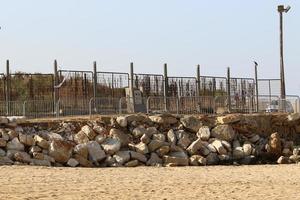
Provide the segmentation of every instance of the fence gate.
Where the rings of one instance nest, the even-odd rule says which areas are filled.
[[[134,74],[134,81],[135,87],[141,90],[143,94],[144,97],[155,96],[163,96],[164,94],[164,80],[163,75],[153,74]]]
[[[89,110],[89,101],[93,96],[93,71],[87,71],[65,70],[59,70],[58,75],[59,85],[58,94],[60,102],[59,103],[59,109],[60,115],[77,115],[88,114]]]
[[[97,97],[107,97],[118,98],[125,97],[125,88],[129,87],[129,75],[128,73],[114,72],[97,72]]]
[[[197,94],[197,82],[195,77],[168,77],[168,96],[174,97],[189,96],[196,96]]]

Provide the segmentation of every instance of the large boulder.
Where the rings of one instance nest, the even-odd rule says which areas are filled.
[[[115,153],[120,150],[121,146],[121,142],[117,139],[113,138],[107,138],[101,145],[104,150],[107,154],[113,155]]]
[[[198,139],[191,143],[189,147],[187,149],[188,153],[191,155],[197,154],[199,150],[203,145],[201,140],[199,137]]]
[[[118,139],[121,143],[121,147],[127,147],[127,146],[129,142],[129,138],[128,134],[123,133],[122,131],[118,129],[112,128],[109,133],[109,135],[113,138]]]
[[[222,124],[229,124],[238,122],[242,119],[242,115],[240,114],[228,114],[226,115],[217,117],[217,123]]]
[[[81,144],[89,142],[89,138],[88,137],[83,131],[79,131],[78,133],[74,135],[74,140],[77,144]]]
[[[142,154],[146,154],[149,153],[149,149],[147,145],[144,143],[140,142],[140,143],[135,145],[134,147],[135,151]]]
[[[180,121],[184,127],[188,130],[195,133],[198,132],[198,131],[202,125],[202,123],[199,118],[197,118],[193,116],[186,116],[182,118],[181,119]]]
[[[166,143],[162,141],[158,140],[153,140],[148,144],[148,148],[150,152],[152,152],[165,145]]]
[[[128,125],[127,121],[127,117],[125,116],[119,116],[116,118],[116,122],[122,127],[127,127],[127,123]]]
[[[33,135],[28,135],[20,133],[19,134],[19,141],[25,145],[28,146],[33,146],[34,144],[34,140]]]
[[[211,133],[212,137],[218,138],[218,139],[222,140],[229,141],[229,142],[233,140],[235,136],[235,132],[233,128],[229,125],[219,125],[214,128],[213,128]]]
[[[170,114],[165,113],[165,114],[156,115],[152,116],[149,116],[150,120],[155,123],[160,124],[165,124],[163,125],[170,124],[176,124],[178,121],[176,117]]]
[[[130,151],[130,155],[131,159],[137,160],[141,162],[146,163],[147,161],[147,160],[146,156],[140,153],[134,151]]]
[[[191,138],[190,140],[189,134],[182,130],[180,130],[176,132],[177,141],[177,145],[183,148],[184,149],[186,149],[191,143]]]
[[[54,158],[56,162],[62,163],[66,163],[68,161],[72,154],[73,146],[72,144],[66,141],[60,140],[52,140],[49,147],[49,155]]]
[[[173,164],[177,166],[188,166],[189,164],[189,159],[187,155],[183,152],[173,152],[168,155],[165,155],[163,158],[164,164],[166,165]]]
[[[161,165],[162,163],[162,159],[155,153],[151,153],[150,157],[146,164],[148,166],[154,166]]]
[[[95,164],[96,162],[96,164],[104,159],[105,159],[106,156],[104,150],[102,150],[101,146],[95,141],[91,141],[87,143],[87,146],[89,154],[90,160],[92,160]]]
[[[79,144],[75,146],[73,150],[74,152],[75,153],[81,156],[86,159],[88,158],[88,151],[87,144]]]
[[[211,143],[215,148],[220,155],[226,155],[227,153],[227,152],[224,146],[223,146],[221,141],[220,140],[216,140]]]
[[[0,117],[0,124],[8,124],[9,123],[9,119],[5,117]]]
[[[49,142],[43,138],[38,135],[36,135],[35,134],[34,139],[35,144],[36,144],[40,147],[44,149],[48,149],[49,145]]]
[[[203,126],[198,130],[197,135],[200,139],[204,141],[208,141],[210,137],[211,133],[210,134],[210,130],[208,126]]]
[[[31,158],[29,154],[25,152],[17,152],[14,154],[14,158],[17,162],[18,161],[22,163],[29,163],[31,162]]]
[[[113,156],[118,164],[122,165],[130,160],[130,152],[128,151],[120,151],[118,152]]]
[[[135,138],[139,138],[145,134],[147,133],[147,131],[143,126],[139,126],[139,127],[134,128],[132,132],[132,134]]]
[[[15,138],[13,139],[7,143],[7,150],[13,150],[20,151],[24,151],[24,145],[21,143],[20,142],[18,138]]]
[[[97,135],[91,127],[87,125],[86,125],[82,127],[81,130],[90,140],[93,140],[96,136]]]
[[[173,145],[176,145],[177,141],[177,139],[173,129],[170,129],[167,133],[167,141]]]

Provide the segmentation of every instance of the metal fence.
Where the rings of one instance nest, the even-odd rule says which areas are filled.
[[[274,95],[279,96],[281,92],[281,86],[280,79],[258,79],[258,91],[259,95],[263,95],[274,96]]]
[[[0,101],[4,101],[5,99],[5,93],[6,95],[5,90],[5,86],[6,88],[5,82],[6,84],[5,79],[5,75],[1,73],[0,74]]]
[[[164,79],[163,75],[155,74],[134,74],[134,80],[135,88],[137,88],[141,90],[144,96],[144,97],[155,96],[163,96],[164,94]]]
[[[227,79],[224,77],[203,76],[200,76],[200,95],[203,96],[222,96],[226,95],[227,91],[226,86]]]
[[[196,96],[197,94],[197,81],[195,77],[168,77],[168,90],[167,92],[168,96],[174,97],[189,96]]]
[[[125,97],[125,88],[129,87],[129,75],[128,73],[116,72],[97,72],[97,80],[96,91],[97,97],[111,97],[116,98]]]

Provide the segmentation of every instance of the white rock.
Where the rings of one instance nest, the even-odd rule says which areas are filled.
[[[197,135],[200,139],[204,141],[208,141],[210,137],[210,131],[209,127],[205,126],[202,126],[197,133]]]
[[[243,147],[244,155],[247,156],[251,155],[252,149],[251,143],[250,143],[246,141],[243,145]]]
[[[91,160],[96,163],[102,161],[106,156],[104,150],[102,150],[101,146],[95,141],[91,141],[87,143],[87,147],[89,154],[90,160]]]
[[[122,127],[127,127],[127,118],[124,116],[120,116],[116,118],[117,123]]]
[[[129,151],[119,151],[112,157],[116,159],[116,162],[122,165],[130,160],[130,155]]]
[[[222,146],[222,142],[219,140],[215,140],[212,144],[218,152],[219,154],[224,155],[222,154],[226,155],[227,153],[227,152],[223,145]]]
[[[90,140],[93,140],[96,136],[96,134],[92,128],[87,125],[86,125],[82,127],[81,130]]]
[[[68,166],[73,167],[77,167],[75,166],[79,165],[79,163],[76,159],[72,158],[70,158],[67,163]]]
[[[113,138],[107,138],[101,145],[104,150],[107,154],[113,155],[115,153],[120,150],[121,146],[121,142],[117,139]]]

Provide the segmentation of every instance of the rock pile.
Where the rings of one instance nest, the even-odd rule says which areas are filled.
[[[175,116],[167,114],[148,116],[140,114],[114,117],[110,123],[97,120],[78,123],[74,122],[62,122],[57,126],[44,127],[30,124],[25,125],[9,124],[9,120],[1,117],[0,124],[0,165],[24,165],[86,167],[110,167],[161,166],[197,166],[227,164],[243,164],[278,163],[283,164],[300,162],[299,148],[294,147],[294,141],[286,138],[276,132],[259,134],[259,124],[251,120],[253,116],[249,118],[242,115],[229,115],[217,117],[199,116]],[[294,127],[299,127],[300,119],[294,116],[284,116],[282,124],[287,123]]]

